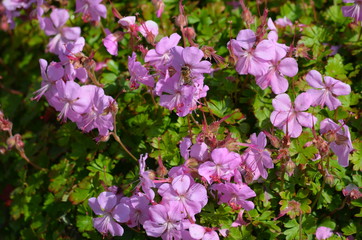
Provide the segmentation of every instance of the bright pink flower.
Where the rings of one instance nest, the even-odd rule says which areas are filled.
[[[43,59],[40,59],[39,62],[40,63],[41,75],[43,79],[40,89],[34,92],[36,96],[31,99],[39,101],[40,98],[45,94],[51,97],[56,95],[56,82],[61,79],[64,75],[64,70],[61,64],[60,63],[52,62],[48,65],[47,61]]]
[[[123,33],[118,31],[114,33],[111,33],[107,28],[106,30],[107,36],[102,40],[103,44],[106,48],[107,51],[112,55],[117,56],[118,54],[118,41],[120,41],[123,37]]]
[[[56,81],[57,96],[53,97],[51,101],[48,102],[58,111],[60,112],[57,119],[65,121],[69,118],[71,121],[76,122],[80,120],[82,114],[87,112],[90,106],[90,96],[86,87],[86,86],[81,87],[80,85],[73,81],[68,81],[64,83],[64,81]]]
[[[122,222],[127,222],[129,219],[129,212],[130,212],[129,208],[126,204],[122,203],[118,204],[117,197],[114,193],[110,192],[103,192],[96,198],[90,198],[88,201],[89,206],[91,207],[95,214],[103,216],[102,217],[94,218],[93,221],[93,225],[101,234],[105,235],[109,232],[113,236],[122,236],[124,232],[123,228],[115,221]]]
[[[280,27],[293,26],[293,24],[290,19],[289,19],[285,16],[282,18],[280,18],[275,21],[275,24]]]
[[[255,33],[251,29],[240,30],[236,39],[232,39],[228,44],[229,47],[234,55],[238,57],[236,65],[236,69],[238,73],[243,75],[247,74],[251,74],[255,76],[263,75],[267,72],[268,68],[268,62],[266,61],[270,59],[270,57],[266,57],[268,59],[260,58],[260,56],[269,56],[270,55],[269,51],[265,52],[265,49],[258,49],[253,47],[255,43],[256,39]]]
[[[265,179],[267,179],[268,173],[265,168],[272,168],[274,167],[270,154],[265,148],[267,142],[266,137],[266,136],[262,131],[257,137],[256,133],[252,134],[250,138],[251,142],[250,144],[245,144],[245,145],[250,147],[245,151],[243,155],[245,156],[247,166],[254,174],[253,180],[257,180],[260,176],[264,178]]]
[[[256,76],[256,83],[263,89],[268,88],[266,87],[271,86],[273,92],[276,94],[284,93],[288,88],[288,80],[284,77],[287,76],[292,77],[296,75],[298,71],[298,64],[294,58],[285,58],[281,60],[280,55],[276,53],[275,59],[270,61],[270,65],[268,70],[265,74],[260,76]]]
[[[139,169],[140,182],[139,186],[142,187],[142,190],[145,194],[149,201],[153,201],[155,194],[152,188],[155,188],[156,186],[152,179],[150,177],[150,171],[146,171],[146,161],[148,157],[148,154],[144,154],[146,155],[141,155],[139,160],[140,170]]]
[[[145,229],[148,236],[157,237],[161,236],[163,240],[170,240],[172,239],[177,240],[181,240],[181,221],[183,218],[181,214],[177,210],[174,206],[170,205],[163,204],[159,204],[150,207],[149,209],[150,219],[143,224],[143,228]]]
[[[50,15],[50,18],[44,18],[45,25],[44,30],[46,35],[50,36],[55,35],[50,41],[47,47],[48,47],[49,51],[55,54],[63,53],[65,50],[65,44],[71,41],[76,41],[80,36],[81,31],[80,27],[65,27],[63,26],[69,18],[69,13],[64,9],[54,9]]]
[[[195,224],[191,224],[189,227],[190,236],[194,239],[201,240],[219,240],[219,237],[216,231],[211,228],[200,226],[202,225]]]
[[[149,62],[152,66],[159,67],[164,67],[168,65],[171,61],[173,57],[170,51],[172,49],[177,45],[181,38],[181,36],[176,33],[174,33],[169,37],[165,37],[160,40],[157,44],[155,48],[148,51],[145,57],[145,62]]]
[[[106,18],[107,12],[105,5],[101,4],[102,0],[77,0],[76,3],[76,9],[75,13],[77,13],[82,12],[83,14],[82,18],[84,22],[92,21],[96,21],[98,22],[100,21],[100,17]]]
[[[234,152],[230,152],[227,148],[216,148],[211,153],[211,161],[207,161],[203,163],[199,166],[198,172],[201,176],[205,178],[208,183],[210,184],[215,181],[226,180],[228,182],[234,173],[234,171],[241,163],[241,159],[240,155]]]
[[[342,12],[345,17],[350,17],[354,18],[356,22],[358,21],[362,21],[362,0],[343,0],[343,2],[348,3],[354,3],[354,5],[350,6],[343,6],[342,8]]]
[[[338,156],[338,162],[341,166],[346,167],[348,166],[349,160],[348,160],[350,152],[353,150],[353,146],[351,140],[351,138],[348,126],[346,126],[342,120],[340,120],[341,126],[337,124],[332,120],[328,118],[321,121],[320,126],[320,132],[321,134],[325,134],[327,133],[332,135],[335,140],[330,143],[330,147],[333,152]]]
[[[318,240],[322,240],[330,238],[333,234],[332,229],[329,229],[331,228],[320,226],[322,227],[318,227],[316,231],[316,237]]]
[[[249,210],[254,209],[254,202],[245,200],[256,196],[256,193],[249,187],[245,184],[241,183],[242,184],[226,183],[218,183],[220,184],[216,184],[212,185],[211,189],[213,190],[217,190],[218,191],[219,199],[219,204],[224,203],[225,203],[229,204],[232,208],[236,210],[237,209],[244,208],[245,210]]]
[[[302,93],[296,97],[293,107],[290,98],[287,94],[280,94],[275,97],[272,102],[274,109],[270,117],[272,124],[280,129],[283,129],[284,133],[294,138],[298,137],[302,131],[302,126],[311,128],[317,121],[316,117],[309,113],[304,112],[311,106],[312,100],[308,93]]]
[[[81,115],[81,117],[77,122],[77,126],[85,132],[89,132],[93,129],[97,128],[100,136],[108,136],[109,130],[113,130],[113,118],[112,113],[108,111],[111,105],[116,103],[112,97],[105,95],[103,89],[94,85],[87,85],[82,87],[82,91],[84,95],[81,97],[88,97],[88,101],[89,107],[85,113]]]
[[[136,56],[136,55],[133,51],[132,56],[133,57],[128,57],[128,67],[130,74],[131,77],[130,82],[131,88],[138,88],[140,83],[144,84],[150,87],[154,87],[154,78],[150,75],[148,71],[141,63],[137,61]]]
[[[307,91],[312,99],[312,106],[320,105],[322,107],[326,106],[331,110],[335,110],[339,106],[341,106],[341,102],[337,98],[337,96],[350,94],[351,90],[350,86],[347,84],[328,76],[324,76],[324,81],[322,80],[322,76],[317,70],[312,70],[307,74],[306,79],[309,85],[318,89],[310,89]]]
[[[173,206],[185,217],[189,216],[193,218],[197,213],[201,212],[201,210],[207,203],[208,199],[206,190],[204,186],[198,183],[195,183],[191,177],[187,175],[179,175],[173,179],[172,184],[165,183],[160,186],[158,192],[162,197],[162,202],[165,202]]]

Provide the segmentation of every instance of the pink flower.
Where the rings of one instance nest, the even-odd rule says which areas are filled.
[[[238,184],[230,183],[219,183],[221,184],[216,184],[212,185],[211,189],[213,190],[217,190],[219,194],[219,204],[224,203],[225,203],[229,204],[232,208],[236,210],[237,209],[244,208],[245,210],[249,210],[254,209],[254,204],[252,201],[248,201],[245,199],[251,198],[256,196],[256,193],[249,187],[246,184],[242,183]]]
[[[191,224],[189,227],[189,231],[190,235],[193,239],[202,240],[219,240],[219,237],[216,231],[211,228],[201,226],[197,224]]]
[[[139,31],[149,42],[153,43],[154,41],[154,40],[158,34],[158,27],[157,23],[151,20],[149,20],[141,24],[140,28],[139,26]]]
[[[310,89],[307,91],[312,99],[312,106],[320,105],[322,107],[326,106],[331,110],[335,110],[339,106],[341,106],[341,102],[337,98],[337,96],[350,94],[351,90],[350,86],[347,84],[328,76],[324,76],[324,81],[322,81],[322,76],[319,72],[315,70],[311,70],[306,76],[306,80],[309,85],[318,89]]]
[[[320,126],[320,133],[323,134],[328,134],[330,135],[332,140],[331,139],[330,147],[333,152],[338,156],[338,162],[341,166],[346,167],[348,166],[349,159],[349,154],[353,149],[351,138],[348,126],[347,126],[341,121],[339,122],[343,125],[341,127],[330,119],[328,118],[321,121]]]
[[[106,48],[107,51],[112,55],[117,56],[118,54],[118,41],[120,41],[123,37],[123,33],[118,31],[114,33],[112,33],[107,29],[105,29],[107,34],[107,36],[102,40],[103,44]]]
[[[311,128],[316,123],[317,119],[312,114],[304,112],[311,106],[312,100],[308,93],[302,93],[296,97],[295,102],[293,107],[290,98],[287,94],[280,94],[275,97],[272,102],[274,109],[270,117],[272,124],[280,129],[283,129],[284,133],[294,138],[298,137],[302,131],[302,126]]]
[[[240,155],[234,152],[230,152],[227,148],[216,148],[211,153],[211,161],[207,161],[203,163],[199,166],[198,172],[201,176],[205,178],[208,183],[210,184],[215,181],[219,181],[223,179],[224,180],[229,181],[233,175],[235,170],[241,163],[241,159]]]
[[[298,71],[298,64],[294,58],[285,58],[281,60],[280,55],[276,54],[274,59],[270,61],[270,65],[268,71],[264,75],[256,76],[256,81],[257,85],[264,89],[271,86],[273,92],[276,94],[284,93],[288,88],[288,80],[284,77],[287,76],[292,77],[296,75]]]
[[[257,180],[260,176],[264,178],[265,179],[267,179],[268,173],[265,168],[272,168],[274,167],[270,154],[265,148],[267,142],[266,140],[266,136],[262,131],[257,137],[256,133],[252,134],[250,138],[251,142],[250,144],[242,144],[250,147],[245,151],[244,155],[246,159],[246,164],[247,166],[254,174],[253,180]]]
[[[358,21],[362,21],[362,0],[343,0],[343,2],[348,3],[354,3],[354,5],[350,6],[343,6],[342,8],[342,12],[345,17],[350,17],[354,18],[356,22]]]
[[[90,21],[94,21],[98,22],[100,21],[100,17],[106,18],[107,12],[105,5],[101,4],[102,0],[77,0],[76,3],[76,13],[82,12],[83,14],[82,18],[84,22]]]
[[[152,65],[156,67],[163,67],[168,65],[171,61],[173,57],[170,51],[172,49],[177,45],[181,38],[181,36],[176,33],[174,33],[169,37],[165,37],[160,40],[157,44],[155,49],[152,49],[148,51],[145,57],[145,62],[149,62]]]
[[[50,97],[55,96],[56,94],[56,82],[61,79],[64,75],[64,70],[61,64],[60,63],[52,62],[48,65],[47,61],[43,59],[38,60],[40,64],[41,74],[43,80],[41,84],[42,87],[38,90],[33,93],[37,95],[31,99],[39,101],[40,98],[45,94]]]
[[[267,59],[260,58],[260,56],[268,56],[270,52],[265,52],[264,49],[253,48],[255,43],[256,39],[255,33],[251,29],[240,30],[235,41],[233,38],[228,44],[228,45],[234,55],[238,57],[236,65],[236,69],[238,73],[243,75],[247,74],[251,74],[255,76],[263,75],[267,72],[268,68],[268,62],[266,61],[270,59],[270,57]],[[258,52],[260,54],[257,56]]]
[[[113,98],[105,95],[103,89],[94,85],[85,85],[87,86],[82,86],[84,97],[88,96],[89,106],[86,112],[82,114],[80,119],[78,119],[77,124],[78,128],[82,129],[82,131],[87,132],[91,131],[92,129],[97,128],[100,136],[108,136],[109,130],[113,130],[113,118],[112,113],[108,111],[109,107],[113,104],[116,104]]]
[[[128,57],[128,67],[131,77],[130,82],[131,88],[138,88],[140,83],[144,84],[150,87],[154,87],[154,78],[150,75],[148,71],[141,63],[136,60],[136,55],[133,51],[132,56],[133,57]]]
[[[158,190],[159,194],[163,197],[161,202],[165,202],[175,207],[179,213],[185,217],[187,216],[193,218],[197,213],[201,212],[201,209],[207,204],[208,200],[207,193],[205,187],[199,183],[195,183],[191,177],[187,175],[179,175],[173,179],[171,184],[166,183],[161,185]]]
[[[323,240],[328,238],[332,236],[333,234],[332,229],[329,229],[331,228],[320,226],[322,227],[318,227],[316,231],[316,238],[319,240]]]
[[[44,18],[45,27],[44,28],[45,34],[49,36],[55,35],[50,41],[47,47],[48,47],[49,51],[55,54],[58,54],[64,52],[66,43],[72,41],[76,41],[80,36],[81,31],[80,27],[65,27],[63,26],[69,18],[69,13],[64,9],[54,9],[50,15],[50,18]]]
[[[181,221],[183,218],[181,214],[177,210],[174,206],[170,205],[159,204],[150,207],[149,209],[150,219],[143,224],[143,228],[145,229],[148,236],[157,237],[161,236],[163,240],[168,240],[172,239],[177,240],[181,239]]]
[[[348,196],[355,200],[356,199],[362,198],[362,194],[357,186],[351,183],[352,184],[348,184],[342,191],[342,192],[344,196]]]
[[[293,24],[290,19],[289,19],[285,16],[282,18],[280,18],[275,21],[276,22],[274,23],[280,27],[293,26]]]
[[[103,216],[101,217],[93,219],[93,225],[101,234],[105,235],[109,232],[113,236],[122,236],[124,232],[123,228],[115,221],[122,222],[127,222],[129,219],[129,212],[130,212],[129,208],[126,204],[122,203],[117,204],[117,197],[114,193],[110,192],[103,192],[96,198],[90,198],[88,201],[89,206],[91,207],[95,214]]]

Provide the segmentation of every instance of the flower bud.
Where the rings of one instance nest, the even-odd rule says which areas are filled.
[[[333,185],[334,187],[334,176],[329,174],[328,173],[325,177],[325,182],[332,187]]]
[[[148,170],[147,173],[148,171],[148,175],[151,180],[154,180],[156,177],[156,175],[154,171],[152,170]]]
[[[14,147],[16,142],[15,137],[11,136],[12,137],[9,137],[6,141],[8,148],[9,149],[13,148]]]
[[[294,172],[296,165],[292,160],[289,160],[286,164],[286,171],[288,175],[288,176],[292,176],[294,173]]]
[[[162,165],[163,166],[159,166],[156,171],[157,175],[161,177],[162,179],[166,174],[167,176],[168,171],[167,168]]]
[[[24,141],[23,143],[22,138],[20,134],[16,134],[14,135],[15,141],[15,145],[17,149],[23,149],[24,147]]]
[[[184,33],[186,38],[189,39],[195,39],[196,35],[196,33],[194,29],[195,28],[190,27],[186,27],[185,29],[184,27]]]
[[[175,24],[181,28],[185,27],[187,24],[187,17],[184,15],[181,14],[177,16],[176,19]]]
[[[4,147],[0,147],[0,154],[5,154],[6,152],[6,148]]]

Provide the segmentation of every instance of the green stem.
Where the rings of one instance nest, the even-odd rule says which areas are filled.
[[[302,240],[302,212],[299,217],[299,239]]]

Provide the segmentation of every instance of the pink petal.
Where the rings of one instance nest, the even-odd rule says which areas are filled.
[[[202,239],[205,233],[205,231],[204,227],[201,226],[196,224],[191,224],[189,228],[189,231],[192,238],[198,239]]]
[[[256,38],[255,34],[252,30],[248,29],[244,29],[246,30],[241,30],[238,34],[236,39],[239,43],[242,48],[247,49],[247,50],[252,48],[256,40]]]
[[[188,190],[190,186],[191,182],[191,180],[189,176],[185,175],[180,175],[173,179],[172,184],[173,189],[180,195],[184,195]]]
[[[110,212],[116,204],[117,202],[117,198],[115,194],[111,192],[102,192],[97,198],[99,205],[103,211],[108,212]]]
[[[119,203],[114,209],[112,212],[112,215],[115,220],[121,223],[127,222],[130,218],[129,214],[130,212],[130,208],[124,203]]]
[[[88,203],[90,207],[91,207],[95,214],[99,215],[103,215],[104,213],[101,209],[99,204],[98,203],[97,198],[93,197],[89,199],[88,198]]]
[[[298,112],[300,113],[297,113],[297,117],[299,124],[305,127],[311,128],[316,124],[317,120],[316,116],[315,118],[311,113],[302,112]]]
[[[311,103],[311,98],[308,93],[305,92],[298,95],[295,100],[295,110],[298,111],[306,111],[310,106],[312,102]]]
[[[195,47],[187,47],[183,49],[182,56],[183,58],[185,63],[191,65],[191,66],[194,65],[195,61],[196,63],[200,62],[204,55],[202,51],[199,49]]]
[[[64,25],[69,18],[69,13],[64,9],[54,9],[50,15],[50,17],[53,23],[56,28],[59,28]]]
[[[288,94],[279,94],[273,99],[272,104],[275,110],[280,111],[290,111],[292,107],[290,98]]]
[[[351,93],[351,89],[350,85],[347,84],[333,78],[326,76],[324,79],[326,83],[328,86],[332,85],[331,92],[334,94],[338,96],[341,95],[347,95]],[[331,83],[333,84],[330,84]]]
[[[315,70],[311,70],[306,76],[306,81],[307,81],[309,85],[315,88],[324,88],[324,83],[322,81],[322,76],[319,72]]]
[[[271,86],[273,93],[278,94],[279,94],[283,93],[287,91],[289,85],[288,80],[284,78],[284,77],[277,73],[275,73],[274,76],[275,77],[271,79]]]
[[[279,63],[278,68],[278,70],[283,74],[289,77],[291,77],[295,76],[298,72],[298,65],[295,59],[293,58],[285,58]]]

